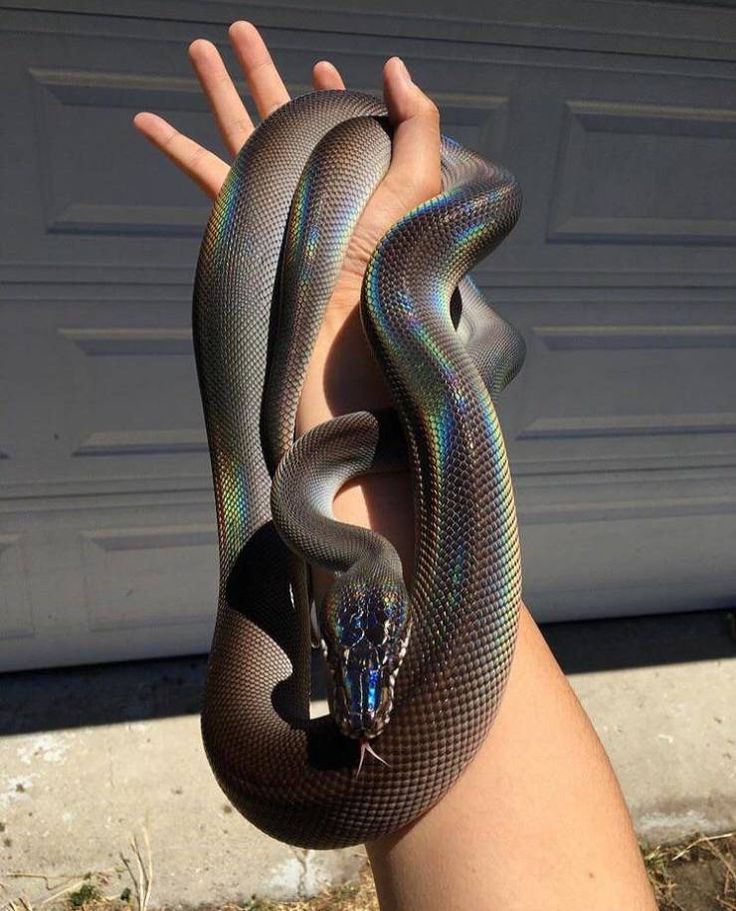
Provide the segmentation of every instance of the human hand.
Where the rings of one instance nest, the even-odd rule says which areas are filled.
[[[388,114],[394,130],[391,165],[365,209],[353,233],[323,323],[305,381],[297,418],[297,434],[336,415],[364,408],[379,408],[388,404],[388,394],[363,335],[358,314],[362,278],[372,251],[383,234],[404,214],[441,190],[439,113],[433,102],[413,82],[400,58],[389,58],[383,69],[383,91]],[[412,557],[411,501],[406,479],[373,477],[362,480],[344,489],[334,501],[335,516],[341,520],[373,527],[394,542],[408,568]],[[210,105],[220,135],[233,159],[255,127],[214,43],[198,38],[189,47],[190,61]],[[134,126],[213,199],[217,196],[231,165],[153,112],[139,112],[134,119]],[[257,29],[251,23],[239,21],[230,26],[229,37],[261,119],[289,100],[289,93]],[[345,88],[342,77],[332,64],[324,60],[313,66],[312,83],[316,90]],[[392,509],[382,508],[390,501]]]

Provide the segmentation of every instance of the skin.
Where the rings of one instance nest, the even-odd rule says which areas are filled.
[[[367,845],[382,911],[442,911],[449,907],[493,911],[657,911],[628,813],[614,774],[600,741],[526,608],[522,607],[518,644],[504,700],[486,742],[459,781],[437,805],[405,829]],[[403,63],[394,56],[383,66],[383,95],[395,130],[391,168],[369,203],[355,231],[322,327],[300,402],[297,433],[338,414],[388,404],[388,395],[364,341],[357,312],[361,281],[371,251],[387,228],[407,211],[440,191],[439,115],[435,104],[413,83]],[[412,578],[413,522],[408,476],[395,474],[368,478],[342,490],[333,503],[336,516],[343,521],[374,528],[396,544],[408,579]],[[234,157],[254,127],[214,44],[200,38],[189,46],[189,56],[230,156]],[[139,112],[134,126],[213,199],[217,194],[230,165],[152,112]],[[259,114],[263,118],[290,98],[259,32],[248,22],[235,22],[228,34]],[[332,64],[323,60],[312,68],[314,89],[343,89],[342,77]],[[316,578],[317,591],[325,589],[325,577]]]

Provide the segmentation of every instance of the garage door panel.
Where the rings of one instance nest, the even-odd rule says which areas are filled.
[[[5,581],[0,590],[0,614],[2,621],[0,628],[0,643],[27,637],[33,637],[35,633],[32,611],[27,586],[27,581],[23,553],[23,539],[22,534],[0,534],[0,577]]]
[[[551,206],[547,237],[548,241],[621,244],[736,244],[736,187],[722,180],[736,157],[736,110],[635,104],[628,102],[601,102],[590,99],[566,101],[558,164],[558,177]]]
[[[152,168],[160,173],[160,180],[137,179],[151,167],[150,149],[141,143],[130,122],[139,110],[154,110],[186,132],[196,135],[211,134],[210,118],[195,80],[120,73],[31,67],[29,72],[34,84],[40,137],[38,173],[44,188],[45,225],[48,234],[185,235],[198,239],[210,208],[194,187],[186,186],[174,170],[157,161]]]
[[[64,331],[70,342],[70,331],[78,344],[84,332],[83,342],[75,346],[78,363],[76,370],[80,394],[75,400],[76,408],[71,435],[71,458],[132,456],[135,463],[126,469],[133,474],[146,472],[144,455],[173,455],[208,451],[198,400],[190,333],[188,351],[175,345],[181,338],[181,330],[177,327],[168,332],[134,328],[129,330],[79,328]],[[84,466],[87,472],[96,472],[95,460]]]
[[[645,347],[643,338],[635,349],[608,347],[602,350],[554,349],[535,359],[534,380],[527,389],[534,403],[527,413],[529,418],[516,436],[517,441],[532,448],[537,444],[556,443],[558,456],[569,449],[580,457],[595,457],[603,453],[629,460],[640,450],[644,455],[708,452],[728,446],[736,454],[736,416],[728,389],[728,379],[733,368],[733,349],[724,347],[710,348],[704,335],[700,349]]]
[[[165,635],[164,627],[186,623],[211,624],[216,597],[215,575],[212,571],[217,560],[215,524],[171,525],[147,527],[126,526],[80,531],[79,537],[83,552],[89,628],[92,632],[138,629],[143,634],[163,639]]]
[[[673,290],[671,300],[650,299],[641,289],[628,290],[543,288],[525,289],[492,288],[485,284],[482,289],[498,311],[520,329],[529,347],[524,370],[504,393],[500,405],[504,429],[516,474],[627,470],[736,464],[736,423],[732,396],[736,339],[735,311],[731,302],[707,300],[691,291]]]
[[[10,449],[2,471],[7,493],[42,496],[57,492],[74,493],[92,489],[104,491],[113,480],[131,490],[148,490],[165,485],[201,486],[209,482],[209,457],[195,370],[190,325],[191,301],[186,297],[162,307],[128,298],[105,301],[106,289],[101,287],[96,302],[73,297],[62,303],[47,299],[32,301],[0,301],[0,326],[8,352],[2,371],[14,379],[3,410],[8,422]]]
[[[208,647],[214,622],[218,574],[217,539],[210,492],[168,494],[124,495],[89,498],[62,497],[43,503],[39,498],[18,512],[7,499],[0,510],[0,568],[5,598],[0,629],[0,665],[4,670],[201,652]]]
[[[525,601],[534,607],[539,620],[579,619],[591,616],[617,616],[651,612],[653,604],[666,603],[671,611],[692,609],[694,602],[702,609],[732,607],[736,581],[732,544],[736,499],[727,504],[711,504],[712,514],[707,512],[708,504],[701,504],[699,514],[684,509],[674,500],[668,504],[657,503],[655,508],[666,515],[642,515],[638,504],[636,517],[617,517],[615,504],[601,505],[597,512],[589,506],[580,510],[577,517],[561,511],[558,522],[548,522],[549,516],[521,509]],[[569,573],[569,556],[575,552],[578,569],[576,574]],[[692,535],[694,525],[699,534]]]

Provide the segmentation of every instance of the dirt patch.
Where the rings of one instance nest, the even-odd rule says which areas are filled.
[[[736,911],[736,832],[715,836],[695,836],[682,844],[670,846],[642,846],[642,853],[657,899],[660,911]],[[58,891],[43,902],[43,908],[34,908],[23,897],[3,903],[0,882],[0,907],[12,911],[152,911],[148,904],[153,869],[134,841],[133,859],[112,872],[85,875],[79,880]],[[199,906],[196,911],[379,911],[370,870],[366,865],[357,883],[334,888],[312,899],[293,902],[275,902],[255,896],[245,904],[231,903]],[[25,876],[47,879],[45,875],[14,873],[11,877],[21,879]],[[195,911],[190,908],[161,908],[160,911]]]
[[[644,847],[642,851],[647,868],[661,911],[736,911],[736,832],[718,836],[703,836],[695,837],[684,844],[675,846]]]

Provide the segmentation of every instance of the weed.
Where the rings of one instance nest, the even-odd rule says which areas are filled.
[[[81,908],[91,902],[101,898],[101,893],[97,886],[90,881],[85,881],[78,890],[70,893],[68,897],[68,904],[73,908]]]

